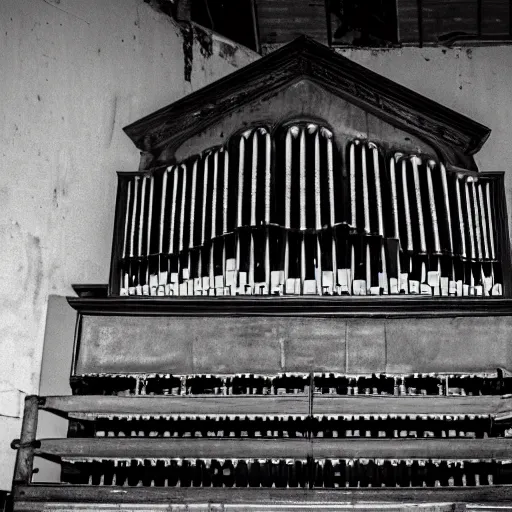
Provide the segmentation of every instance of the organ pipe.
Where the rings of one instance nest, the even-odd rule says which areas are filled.
[[[348,179],[338,172],[338,153],[331,130],[316,123],[297,123],[283,128],[283,136],[274,145],[272,133],[265,127],[247,129],[227,146],[206,151],[201,157],[171,166],[160,173],[129,178],[125,189],[126,209],[123,213],[121,294],[173,295],[308,294],[367,294],[410,293],[456,295],[501,293],[501,285],[493,287],[497,269],[492,179],[446,170],[445,166],[434,158],[396,152],[381,159],[378,143],[357,139],[348,142]],[[232,204],[234,217],[233,227],[228,221]],[[154,269],[153,256],[158,258],[159,272]],[[232,151],[238,152],[238,159],[229,159]],[[338,205],[348,200],[348,209]],[[160,220],[153,228],[153,216]],[[455,231],[452,216],[457,224]]]

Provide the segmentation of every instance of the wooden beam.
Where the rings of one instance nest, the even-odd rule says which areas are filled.
[[[343,458],[348,459],[365,458],[388,459],[432,459],[455,460],[483,459],[502,460],[510,460],[512,456],[512,438],[496,438],[478,439],[456,438],[406,438],[394,439],[372,438],[349,438],[339,439],[317,439],[312,441],[312,451],[314,459],[333,458]]]
[[[27,484],[31,481],[33,469],[34,449],[34,442],[36,437],[38,418],[38,397],[34,395],[30,395],[25,398],[25,403],[22,427],[21,436],[18,445],[19,446],[15,465],[14,484]]]
[[[131,459],[140,458],[144,459],[157,458],[165,459],[176,458],[290,458],[304,459],[307,457],[310,446],[306,439],[265,439],[243,438],[231,439],[225,438],[69,438],[61,439],[42,439],[38,441],[39,447],[35,449],[35,454],[45,457],[54,458],[124,458]]]
[[[35,455],[52,458],[69,458],[74,459],[96,458],[153,459],[188,458],[193,459],[200,458],[275,458],[304,459],[309,456],[320,459],[329,458],[355,459],[360,458],[395,459],[422,459],[464,460],[475,459],[512,460],[512,438],[469,439],[465,438],[408,438],[392,439],[374,438],[314,439],[310,441],[306,439],[197,438],[70,438],[68,439],[41,439],[34,451]]]
[[[402,396],[398,397],[392,396],[367,396],[363,395],[351,396],[314,395],[313,402],[313,415],[380,415],[384,414],[411,415],[469,415],[474,414],[504,417],[508,414],[512,414],[512,398],[504,398],[500,396]]]
[[[387,510],[401,510],[398,506],[394,509],[390,509],[389,503],[436,503],[436,512],[455,511],[454,503],[479,503],[490,504],[510,503],[512,486],[451,487],[423,488],[366,488],[322,489],[238,488],[194,488],[172,487],[130,487],[54,485],[17,486],[14,491],[15,510],[40,510],[38,503],[101,503],[101,510],[109,510],[106,504],[131,503],[191,504],[196,503],[211,504],[222,503],[227,505],[260,504],[272,505],[280,510],[302,510],[305,504],[309,510],[318,505],[318,510],[334,509],[341,510],[351,509],[350,505],[358,503],[357,511],[370,511],[377,510],[381,507]]]
[[[130,397],[116,396],[79,395],[65,396],[50,396],[43,399],[42,409],[65,413],[83,413],[119,415],[147,414],[152,415],[206,415],[217,416],[230,414],[240,416],[249,415],[302,415],[307,416],[309,411],[309,398],[307,394],[289,396],[269,395],[230,395],[224,396],[204,395],[182,396],[134,396]]]

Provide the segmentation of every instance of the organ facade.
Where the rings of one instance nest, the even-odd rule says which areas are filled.
[[[473,157],[489,135],[489,129],[353,63],[305,37],[124,129],[142,153],[139,171],[119,173],[109,286],[75,286],[78,297],[68,299],[78,316],[71,375],[72,397],[28,397],[15,478],[15,510],[59,510],[98,505],[136,510],[141,505],[243,510],[253,507],[289,509],[396,508],[420,504],[430,510],[453,510],[454,506],[498,507],[510,501],[512,478],[510,340],[512,321],[508,228],[503,173],[478,170]],[[38,409],[53,411],[70,418],[68,439],[36,439]],[[31,484],[33,455],[62,462],[62,485]]]

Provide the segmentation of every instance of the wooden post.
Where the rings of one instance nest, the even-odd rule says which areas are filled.
[[[39,397],[35,395],[30,395],[25,398],[24,412],[21,435],[15,467],[14,482],[15,485],[25,485],[30,484],[33,470],[34,450],[34,442],[36,439],[38,416]]]

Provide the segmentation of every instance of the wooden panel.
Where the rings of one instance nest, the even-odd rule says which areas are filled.
[[[326,318],[319,320],[313,320],[309,318],[298,318],[288,323],[286,331],[280,333],[284,344],[285,361],[284,366],[286,371],[297,371],[308,372],[312,371],[323,372],[338,371],[345,366],[346,338],[346,321],[339,319]]]
[[[446,2],[438,0],[422,0],[422,16],[423,38],[424,42],[436,42],[440,36],[453,32],[463,32],[478,36],[478,0],[461,0]],[[481,35],[485,40],[485,37],[509,37],[509,0],[482,0],[481,23]],[[398,10],[399,38],[401,42],[418,42],[420,38],[418,27],[418,0],[398,0],[397,4]]]
[[[419,319],[405,323],[397,320],[389,320],[386,324],[387,356],[386,371],[391,372],[403,373],[420,371],[425,372],[471,372],[486,371],[500,367],[508,368],[512,367],[512,349],[510,342],[512,331],[512,317],[495,317],[493,318],[457,318],[434,321],[423,319]]]
[[[422,318],[349,320],[348,328],[345,318],[325,318],[320,315],[305,319],[295,312],[294,316],[242,317],[191,317],[187,316],[163,317],[84,316],[75,374],[108,373],[172,373],[176,374],[197,373],[264,373],[273,374],[291,370],[300,372],[329,371],[358,373],[467,372],[494,371],[499,367],[512,368],[512,348],[509,342],[512,331],[512,316],[470,318],[438,318],[434,321]]]
[[[312,490],[267,488],[202,488],[138,487],[124,488],[122,493],[119,487],[101,486],[73,486],[20,486],[15,489],[14,494],[17,512],[27,510],[67,510],[61,509],[42,508],[45,503],[102,503],[102,511],[107,503],[124,503],[165,504],[167,511],[172,503],[189,504],[208,504],[208,510],[216,510],[210,507],[220,503],[225,504],[225,508],[240,510],[240,505],[253,504],[250,510],[254,510],[254,505],[272,505],[280,510],[287,510],[287,506],[297,510],[312,509],[323,510],[350,510],[352,503],[358,511],[368,511],[379,510],[380,506],[377,501],[383,503],[382,507],[389,512],[405,510],[400,504],[407,503],[407,511],[411,510],[410,504],[419,503],[435,503],[434,508],[420,507],[423,512],[442,512],[456,510],[455,503],[469,503],[502,504],[499,510],[507,510],[506,505],[511,496],[511,486],[501,486],[416,488],[377,488],[317,489]],[[479,506],[477,510],[490,510]]]
[[[190,322],[177,322],[172,318],[161,318],[157,319],[130,317],[84,316],[82,321],[81,336],[76,364],[77,374],[90,373],[118,373],[141,372],[193,373],[192,340],[193,334],[190,330]]]
[[[185,337],[193,343],[193,365],[195,373],[240,373],[250,371],[258,373],[270,372],[275,373],[282,370],[281,359],[281,347],[277,334],[283,327],[283,321],[278,319],[252,318],[242,317],[233,322],[226,319],[207,318],[190,320],[184,318],[179,320],[185,325],[189,325]]]
[[[313,415],[320,415],[344,414],[349,415],[355,414],[376,415],[381,414],[416,415],[430,414],[447,415],[481,414],[498,415],[504,415],[512,411],[512,398],[504,399],[500,396],[419,396],[415,397],[371,396],[360,395],[356,396],[329,396],[315,395],[313,399]]]
[[[136,396],[132,397],[112,396],[56,396],[43,398],[44,404],[41,408],[68,413],[125,414],[151,414],[155,415],[174,414],[205,414],[212,415],[235,414],[241,415],[248,414],[298,414],[307,415],[309,411],[309,399],[308,395],[282,396],[216,396],[206,395],[184,396]]]
[[[482,3],[482,36],[509,36],[510,25],[509,21],[510,5],[510,0],[484,0]]]
[[[286,43],[301,35],[307,35],[327,45],[327,26],[325,4],[323,0],[312,1],[308,0],[256,0],[257,17],[261,44]]]
[[[385,322],[382,320],[369,320],[352,320],[347,323],[347,362],[346,369],[347,373],[376,373],[385,371],[386,365],[386,355]]]
[[[423,10],[423,32],[425,41],[436,41],[439,36],[453,32],[463,32],[469,34],[477,35],[477,0],[451,0],[447,2],[442,0],[422,0]]]

